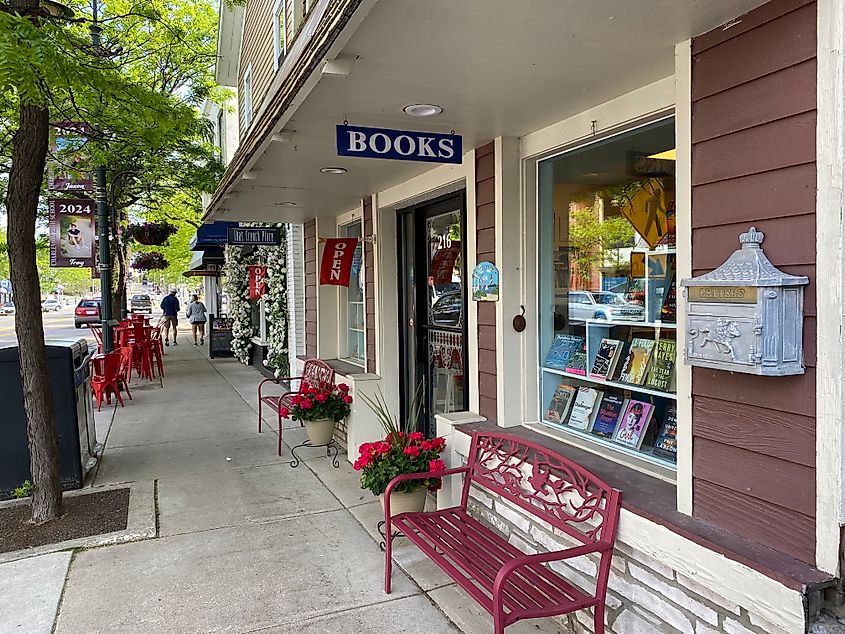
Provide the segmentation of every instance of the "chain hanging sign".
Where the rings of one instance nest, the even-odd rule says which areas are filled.
[[[345,125],[336,126],[337,155],[341,156],[436,163],[462,164],[462,139],[461,135],[429,132],[408,131]]]

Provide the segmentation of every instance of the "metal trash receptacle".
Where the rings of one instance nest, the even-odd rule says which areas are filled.
[[[48,368],[54,401],[59,447],[60,474],[63,490],[81,488],[87,474],[95,465],[102,448],[97,442],[90,391],[90,358],[88,344],[85,339],[51,340],[46,341]],[[31,478],[25,414],[21,381],[18,346],[0,348],[0,401],[3,405],[4,413],[0,420],[0,498],[8,497],[12,490]]]

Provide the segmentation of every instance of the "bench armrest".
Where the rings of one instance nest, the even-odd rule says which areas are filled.
[[[390,494],[395,487],[399,484],[406,481],[418,479],[435,478],[461,473],[465,473],[469,471],[469,467],[460,467],[433,472],[423,472],[408,474],[403,474],[398,476],[391,480],[384,492],[384,506],[386,523],[390,524]]]
[[[527,565],[557,561],[578,557],[593,553],[598,553],[613,549],[611,545],[605,542],[599,542],[594,544],[589,544],[558,551],[552,551],[520,556],[508,562],[501,568],[496,576],[493,586],[493,592],[494,604],[500,605],[498,598],[501,591],[501,587],[509,575],[519,568]]]
[[[276,384],[278,384],[283,381],[289,381],[300,380],[304,377],[297,376],[295,377],[285,377],[267,378],[262,380],[258,385],[258,393],[259,399],[261,398],[262,386],[266,383],[270,382]]]

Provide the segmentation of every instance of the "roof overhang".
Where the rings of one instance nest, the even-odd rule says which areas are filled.
[[[238,160],[233,162],[207,210],[206,219],[269,222],[300,222],[353,209],[363,198],[431,170],[432,163],[337,157],[334,126],[346,120],[355,125],[462,134],[465,150],[477,147],[499,137],[522,137],[642,87],[661,82],[670,87],[667,105],[671,103],[676,44],[724,23],[761,4],[765,0],[664,0],[630,3],[609,0],[587,3],[536,0],[529,5],[509,0],[362,1],[356,10],[354,0],[345,3],[354,13],[321,58],[312,60],[311,71],[289,76],[268,99],[263,127],[254,126]],[[404,105],[429,102],[444,107],[443,113],[424,120],[404,114]],[[341,166],[349,171],[344,175],[322,174],[320,167]],[[326,62],[334,59],[353,62],[326,67]],[[334,73],[336,66],[349,72]]]
[[[238,84],[238,71],[243,29],[244,6],[230,5],[224,0],[220,0],[218,15],[217,61],[215,65],[215,80],[218,85],[235,88]]]

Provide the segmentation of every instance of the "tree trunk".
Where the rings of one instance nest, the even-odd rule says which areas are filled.
[[[126,289],[129,271],[129,244],[121,230],[125,232],[128,225],[128,210],[123,207],[114,211],[113,219],[114,219],[112,248],[113,262],[113,284],[112,295],[113,315],[123,317],[122,310],[126,308]]]
[[[15,326],[19,349],[24,405],[27,416],[27,431],[33,488],[32,503],[32,521],[40,523],[60,517],[62,513],[62,493],[59,470],[58,447],[53,396],[50,386],[41,311],[39,278],[36,263],[35,223],[48,148],[49,126],[49,111],[45,108],[29,105],[20,105],[20,124],[13,141],[12,166],[9,175],[6,204],[8,215],[8,246],[12,287],[16,309]]]

